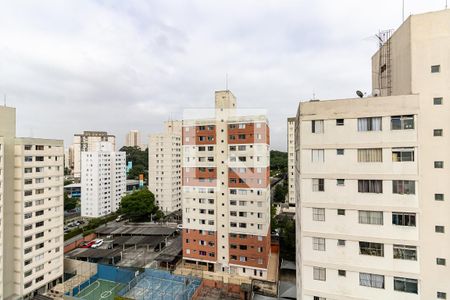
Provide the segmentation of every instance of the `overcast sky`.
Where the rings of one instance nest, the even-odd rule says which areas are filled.
[[[228,72],[230,89],[236,95],[239,107],[268,109],[271,127],[272,149],[286,150],[286,118],[295,115],[299,101],[311,99],[314,92],[318,99],[353,97],[358,89],[370,94],[370,58],[378,46],[374,35],[380,30],[397,28],[402,22],[402,0],[304,0],[286,1],[280,0],[174,1],[170,0],[110,1],[44,1],[0,0],[0,94],[6,94],[8,106],[17,107],[17,132],[19,136],[29,136],[64,139],[67,148],[74,134],[86,130],[103,130],[116,135],[121,146],[128,129],[140,129],[146,142],[148,133],[161,131],[163,120],[180,118],[184,108],[212,107],[214,103],[214,90],[225,89],[225,79]],[[445,0],[405,0],[405,16],[445,8]]]

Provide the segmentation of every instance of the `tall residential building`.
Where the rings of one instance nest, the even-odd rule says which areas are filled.
[[[181,163],[182,158],[181,131],[182,121],[167,121],[165,124],[165,131],[162,133],[149,135],[149,150],[148,154],[149,164],[149,170],[148,174],[149,182],[149,190],[154,193],[156,203],[164,213],[169,213],[181,209],[181,178],[182,174]]]
[[[296,117],[292,117],[287,119],[287,142],[288,142],[287,146],[288,154],[288,193],[287,197],[288,197],[287,201],[290,207],[295,207],[296,202],[295,197],[295,123]]]
[[[450,273],[447,261],[450,257],[450,170],[450,140],[444,137],[450,130],[450,89],[450,10],[410,16],[392,36],[388,33],[381,35],[382,44],[379,51],[372,57],[373,97],[300,103],[296,123],[297,185],[297,241],[298,299],[316,300],[331,299],[448,299],[450,295]]]
[[[125,145],[131,147],[141,147],[141,136],[139,131],[137,130],[132,130],[128,132],[126,136],[126,141]]]
[[[98,149],[99,142],[110,142],[113,147],[113,151],[115,151],[115,144],[116,140],[114,135],[110,135],[106,132],[100,131],[85,131],[81,134],[75,134],[74,137],[72,146],[73,148],[73,174],[75,178],[80,179],[81,173],[81,153],[89,151],[97,151]]]
[[[184,120],[182,141],[183,147],[183,186],[182,197],[183,219],[183,259],[186,266],[190,265],[221,273],[266,279],[271,242],[270,221],[270,199],[269,128],[266,116],[236,116],[236,98],[229,90],[215,92],[215,116],[209,119]]]
[[[126,193],[126,152],[115,152],[113,145],[109,142],[99,142],[96,147],[97,151],[92,151],[82,152],[81,165],[81,216],[86,217],[99,217],[107,215],[116,211],[119,207],[122,196]]]
[[[33,138],[16,138],[15,133],[15,108],[0,107],[0,299],[30,299],[38,293],[44,292],[61,281],[63,273],[63,176],[64,150],[62,141]]]

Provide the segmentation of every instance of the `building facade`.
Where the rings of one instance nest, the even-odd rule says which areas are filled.
[[[102,131],[85,131],[81,134],[75,134],[71,148],[73,148],[73,174],[76,179],[80,181],[81,173],[81,153],[89,151],[97,151],[100,142],[110,142],[113,147],[113,151],[115,151],[116,141],[115,136]]]
[[[448,83],[450,79],[450,10],[410,16],[392,36],[388,33],[379,50],[372,58],[373,75],[373,96],[369,98],[306,102],[300,103],[296,123],[297,191],[297,272],[298,299],[318,300],[331,299],[448,299],[450,276],[447,261],[450,252],[449,217],[450,205],[447,199],[450,193],[449,151],[450,141],[444,137],[450,129],[448,119],[450,112]]]
[[[64,150],[63,141],[32,138],[16,138],[15,133],[15,109],[6,107],[0,107],[0,170],[1,240],[0,299],[31,299],[36,293],[42,293],[62,281],[63,271],[63,226],[64,222],[63,215]]]
[[[287,143],[288,157],[288,193],[287,198],[288,196],[287,202],[289,206],[295,208],[296,201],[295,198],[295,123],[296,117],[292,117],[287,119],[287,137],[288,145]]]
[[[228,90],[215,92],[215,116],[208,119],[184,120],[182,133],[183,155],[182,207],[183,211],[183,258],[185,265],[199,267],[209,271],[262,279],[266,279],[271,242],[270,217],[269,147],[270,143],[268,122],[265,116],[236,116],[236,97]]]
[[[167,121],[165,124],[165,132],[158,134],[153,134],[149,136],[148,150],[149,168],[148,176],[149,180],[149,189],[155,196],[156,203],[165,214],[181,209],[181,179],[182,173],[181,162],[182,158],[181,133],[182,121]]]
[[[114,212],[119,208],[120,202],[126,191],[126,152],[114,152],[112,143],[106,142],[101,142],[96,147],[97,151],[82,152],[81,171],[81,216],[86,217],[99,217],[107,215]]]
[[[141,140],[141,135],[139,131],[137,130],[132,130],[128,132],[126,136],[126,141],[125,145],[129,147],[137,147],[141,148],[142,147]]]

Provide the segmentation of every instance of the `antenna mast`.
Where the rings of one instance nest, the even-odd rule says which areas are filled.
[[[226,73],[226,89],[228,92],[228,73]]]
[[[404,22],[405,18],[404,19],[405,11],[405,0],[403,0],[402,3],[402,22]]]

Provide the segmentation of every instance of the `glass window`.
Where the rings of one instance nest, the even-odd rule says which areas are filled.
[[[414,161],[414,148],[393,148],[392,151],[392,160],[393,162],[397,162]]]
[[[365,118],[358,118],[358,124],[357,122],[358,130],[359,131],[381,131],[382,129],[382,118],[380,117],[369,117]]]
[[[416,261],[417,259],[417,247],[415,246],[404,245],[394,244],[393,247],[393,258],[396,259],[408,260],[412,260]]]
[[[324,133],[324,121],[322,120],[312,120],[312,133]]]
[[[434,199],[437,201],[444,201],[444,194],[436,193],[438,194],[434,194]]]
[[[343,149],[337,149],[336,153],[337,151],[337,155],[344,155],[344,151],[346,150]]]
[[[412,195],[415,194],[415,181],[409,180],[393,180],[393,193],[396,194],[408,194]]]
[[[312,149],[311,152],[311,161],[314,162],[324,162],[324,149]]]
[[[382,193],[383,191],[383,184],[382,180],[358,180],[358,192],[363,193]]]
[[[376,288],[384,289],[385,286],[384,281],[384,277],[385,276],[381,275],[366,273],[359,273],[359,277],[360,285],[369,287]]]
[[[321,238],[313,237],[313,250],[321,251],[325,251],[326,249],[325,239],[323,238]]]
[[[314,178],[313,180],[312,178],[313,190],[315,192],[321,191],[320,192],[324,191],[324,179],[320,179]]]
[[[433,132],[433,136],[443,136],[443,129],[434,129]]]
[[[442,105],[443,101],[443,98],[441,97],[437,97],[433,98],[433,104],[436,105]]]
[[[343,126],[344,124],[344,119],[336,119],[336,125],[339,126]]]
[[[313,208],[313,220],[316,221],[325,221],[325,208]]]
[[[414,116],[412,115],[406,115],[402,116],[392,116],[391,119],[391,130],[397,130],[414,129]]]
[[[440,73],[440,65],[432,65],[431,68],[431,73]]]
[[[359,223],[362,224],[368,224],[379,225],[383,225],[383,212],[381,211],[358,211],[359,217]]]
[[[360,253],[361,255],[378,256],[383,257],[384,255],[384,245],[380,243],[364,242],[359,242]]]
[[[404,226],[408,226],[415,227],[416,225],[416,214],[414,213],[407,213],[397,212],[393,212],[392,215],[392,223],[393,225]]]
[[[444,164],[444,162],[442,161],[435,161],[434,164],[434,168],[443,168]]]
[[[394,277],[394,290],[404,292],[418,294],[418,283],[417,279],[413,279],[400,277]]]
[[[325,268],[317,267],[313,267],[313,279],[316,280],[322,281],[326,281],[326,270]]]
[[[382,162],[382,148],[374,148],[372,149],[358,149],[358,162]]]

